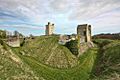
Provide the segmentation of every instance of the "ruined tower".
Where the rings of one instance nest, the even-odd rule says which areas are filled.
[[[85,24],[81,24],[83,25],[78,25],[77,28],[77,33],[79,40],[80,38],[80,43],[89,42],[91,42],[91,25]]]
[[[54,24],[51,24],[49,21],[47,25],[46,24],[46,29],[45,34],[48,35],[52,35],[54,30]]]

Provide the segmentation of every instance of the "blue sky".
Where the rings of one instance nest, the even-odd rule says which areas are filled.
[[[17,30],[25,35],[33,34],[34,35],[40,35],[44,34],[45,30],[45,25],[46,25],[48,21],[54,23],[55,25],[55,33],[65,34],[69,34],[76,33],[76,28],[78,24],[82,24],[87,23],[92,25],[92,30],[93,34],[104,33],[113,33],[120,32],[120,0],[0,0],[0,29],[11,31]]]

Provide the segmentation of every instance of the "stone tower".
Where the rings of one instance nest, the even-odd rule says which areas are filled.
[[[77,28],[77,33],[79,40],[80,38],[80,43],[89,42],[91,42],[91,25],[85,24],[81,24],[83,25],[78,25]]]
[[[54,30],[54,24],[51,24],[49,21],[47,25],[46,24],[46,29],[45,34],[48,35],[52,35]]]

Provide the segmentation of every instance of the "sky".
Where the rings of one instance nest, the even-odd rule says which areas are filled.
[[[5,30],[12,31],[16,30],[20,32],[25,35],[33,34],[34,35],[43,35],[45,32],[45,25],[49,22],[51,22],[55,24],[55,32],[53,33],[64,34],[69,34],[76,33],[76,31],[77,25],[82,24],[88,24],[92,25],[92,34],[107,33],[115,33],[120,32],[120,0],[0,0],[0,29]]]

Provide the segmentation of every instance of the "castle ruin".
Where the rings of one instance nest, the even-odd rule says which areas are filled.
[[[46,26],[45,35],[52,35],[54,30],[54,24],[51,24],[49,21],[48,24]]]
[[[91,42],[91,25],[85,24],[81,24],[83,25],[78,25],[77,27],[77,31],[78,39],[80,39],[80,43],[89,42]]]
[[[20,47],[20,43],[19,34],[16,30],[14,33],[14,34],[13,36],[11,32],[6,32],[7,41],[6,42],[9,46],[14,47]]]

